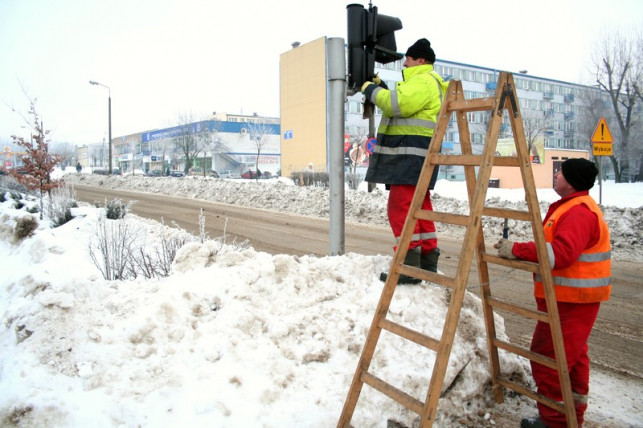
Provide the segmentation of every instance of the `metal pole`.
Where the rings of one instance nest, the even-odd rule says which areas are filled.
[[[599,205],[602,205],[602,187],[603,179],[602,164],[602,160],[603,156],[598,156],[599,164]]]
[[[108,87],[108,149],[109,155],[108,153],[109,159],[109,175],[112,175],[113,171],[112,164],[112,139],[111,116],[111,91]]]
[[[345,253],[345,210],[343,147],[344,125],[344,105],[346,98],[346,70],[345,47],[343,38],[328,38],[327,43],[327,150],[329,180],[329,233],[330,255],[340,255]]]

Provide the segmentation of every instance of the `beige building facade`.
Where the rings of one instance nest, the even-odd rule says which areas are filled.
[[[282,177],[290,177],[293,172],[308,170],[327,170],[327,132],[326,125],[327,103],[326,76],[327,38],[323,37],[296,47],[280,55],[280,96]]]

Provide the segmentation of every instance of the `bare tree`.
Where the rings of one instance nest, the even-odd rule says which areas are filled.
[[[107,161],[107,153],[108,149],[106,143],[105,142],[101,143],[90,144],[88,147],[88,153],[90,161],[91,161],[90,166],[95,167],[101,166],[105,166]]]
[[[592,148],[591,138],[600,119],[604,117],[609,123],[615,123],[614,116],[605,92],[598,89],[587,87],[581,91],[578,97],[582,112],[577,118],[579,135],[577,139],[582,147],[591,152]]]
[[[182,155],[185,161],[184,171],[186,175],[194,164],[196,160],[209,142],[209,132],[204,121],[196,121],[193,114],[189,113],[179,114],[179,125],[180,131],[174,139],[176,147]]]
[[[211,159],[211,169],[215,170],[214,167],[215,153],[221,151],[223,145],[220,138],[219,133],[221,131],[223,124],[219,121],[209,121],[207,127],[207,134],[203,135],[204,150],[203,151],[203,176],[205,177],[207,173],[205,166],[206,164],[206,155],[208,150],[210,151]]]
[[[256,179],[260,179],[259,178],[261,174],[259,167],[259,161],[261,152],[268,142],[270,133],[270,128],[267,124],[263,123],[256,123],[252,122],[254,123],[249,123],[248,128],[249,137],[254,144],[257,151],[256,164]]]
[[[55,154],[49,153],[49,142],[48,138],[49,130],[44,130],[42,121],[37,113],[35,106],[35,100],[30,100],[29,114],[32,118],[32,124],[30,125],[32,133],[32,137],[28,142],[24,137],[12,136],[13,142],[24,149],[25,153],[22,157],[23,166],[21,170],[12,169],[6,170],[16,181],[23,185],[29,190],[38,190],[40,195],[40,219],[43,220],[44,198],[44,194],[47,193],[51,196],[51,190],[64,185],[64,181],[53,179],[51,173],[56,165],[61,162],[61,157]]]
[[[642,96],[643,84],[643,30],[638,28],[638,32],[630,36],[624,34],[619,31],[604,34],[598,44],[599,48],[595,50],[592,59],[592,71],[597,86],[608,95],[618,128],[614,130],[621,135],[614,135],[614,153],[610,158],[614,169],[616,182],[628,181],[636,168],[639,180],[643,179],[643,158],[642,142],[635,137],[640,136],[641,116],[639,106],[643,100]]]
[[[72,143],[66,142],[52,142],[49,152],[55,154],[59,155],[62,161],[61,164],[61,168],[74,165],[75,161],[75,147]]]
[[[540,137],[543,137],[545,132],[551,128],[552,124],[552,120],[544,116],[542,111],[527,110],[529,111],[523,112],[522,118],[526,141],[528,148],[530,154],[540,156],[538,149],[538,144],[544,140]]]

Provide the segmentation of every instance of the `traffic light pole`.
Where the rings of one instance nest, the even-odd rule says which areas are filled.
[[[344,105],[346,98],[346,70],[345,47],[343,38],[328,38],[326,46],[327,52],[327,143],[329,182],[329,233],[330,255],[342,255],[345,251],[345,226],[344,153],[343,149],[344,131]]]

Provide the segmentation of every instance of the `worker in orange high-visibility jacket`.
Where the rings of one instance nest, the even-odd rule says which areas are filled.
[[[566,160],[555,174],[555,191],[562,197],[550,206],[544,221],[544,232],[552,273],[578,424],[581,428],[588,400],[590,365],[587,342],[598,313],[600,302],[608,300],[611,292],[611,252],[609,231],[601,210],[589,193],[594,184],[598,172],[593,162],[583,159],[575,158]],[[556,401],[562,401],[562,394],[557,371],[532,361],[531,365],[538,392]],[[499,256],[539,262],[534,242],[519,243],[502,238],[496,245]],[[567,427],[565,415],[538,402],[539,417],[522,419],[521,428]],[[532,340],[531,351],[554,359],[554,350],[549,323],[538,321]],[[547,312],[542,281],[539,275],[534,275],[535,295],[538,310]]]

